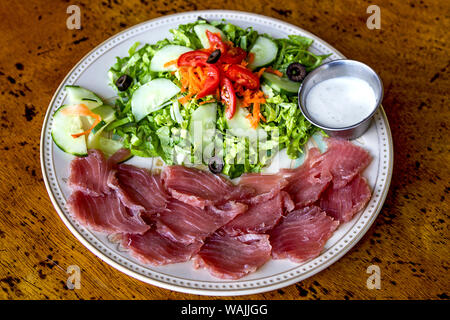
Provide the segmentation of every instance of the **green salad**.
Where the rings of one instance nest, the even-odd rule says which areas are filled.
[[[52,133],[56,144],[63,150],[80,156],[85,155],[90,148],[99,148],[109,156],[121,147],[129,148],[132,155],[143,157],[161,157],[166,164],[202,164],[210,167],[211,171],[234,178],[248,172],[260,172],[263,167],[267,166],[278,151],[285,148],[289,157],[293,159],[298,158],[309,138],[318,130],[304,118],[298,106],[297,92],[306,73],[319,66],[328,55],[316,55],[308,50],[314,40],[294,34],[282,39],[276,39],[267,34],[261,34],[251,28],[244,29],[224,21],[208,21],[200,19],[193,23],[179,25],[177,29],[170,30],[172,37],[150,44],[135,43],[129,50],[127,57],[117,57],[117,61],[108,71],[109,84],[118,93],[114,105],[107,105],[95,94],[84,88],[73,86],[68,87],[70,105],[61,107],[54,116],[55,127]],[[81,117],[89,117],[87,124]]]

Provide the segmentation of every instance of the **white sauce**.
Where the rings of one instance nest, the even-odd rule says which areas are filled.
[[[314,85],[309,92],[306,98],[306,108],[313,120],[322,125],[334,128],[341,128],[357,124],[371,114],[376,105],[376,99],[375,92],[367,82],[359,78],[347,76],[343,76],[326,80]]]

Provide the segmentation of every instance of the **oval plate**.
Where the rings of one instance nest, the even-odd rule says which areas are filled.
[[[69,173],[69,164],[73,157],[61,151],[53,142],[51,137],[52,115],[66,100],[65,85],[78,85],[83,86],[106,98],[115,96],[114,90],[107,85],[107,71],[115,62],[115,56],[126,56],[129,48],[136,41],[151,43],[170,36],[169,29],[194,21],[200,16],[207,19],[216,20],[224,19],[243,28],[251,26],[260,32],[269,34],[276,38],[285,37],[291,34],[301,35],[315,39],[310,51],[320,54],[333,53],[326,61],[345,58],[342,54],[325,42],[312,34],[293,25],[266,16],[236,11],[212,10],[181,13],[151,20],[130,28],[108,39],[85,56],[69,73],[58,88],[48,108],[42,129],[40,151],[42,171],[46,187],[54,207],[65,224],[81,243],[102,260],[121,271],[144,282],[164,288],[187,293],[223,296],[261,293],[290,285],[315,274],[334,263],[353,247],[367,231],[380,211],[388,191],[392,173],[393,161],[393,143],[387,119],[382,107],[378,110],[368,131],[354,143],[362,146],[372,154],[373,160],[364,173],[370,184],[373,194],[365,210],[359,213],[349,222],[340,226],[333,236],[329,240],[320,256],[304,264],[298,264],[285,260],[271,260],[257,271],[237,281],[220,280],[209,275],[208,271],[194,269],[191,262],[155,267],[144,265],[133,258],[110,237],[90,231],[73,219],[66,206],[66,200],[71,193],[66,183]],[[157,167],[157,161],[135,157],[132,163],[150,168]],[[286,166],[297,166],[299,161],[294,161]]]

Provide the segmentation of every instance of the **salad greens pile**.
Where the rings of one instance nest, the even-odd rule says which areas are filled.
[[[193,99],[184,105],[178,106],[181,117],[174,117],[172,103],[148,115],[137,123],[131,111],[131,97],[135,91],[150,80],[158,78],[167,78],[181,87],[180,81],[175,72],[151,72],[150,63],[156,51],[167,45],[179,45],[201,50],[202,44],[194,30],[194,26],[207,23],[200,19],[196,22],[178,26],[178,28],[170,30],[174,39],[165,39],[153,44],[144,44],[136,43],[129,49],[127,57],[117,57],[117,61],[109,70],[110,85],[116,90],[118,97],[116,101],[117,113],[116,119],[106,129],[122,137],[124,146],[130,149],[133,155],[148,157],[160,156],[167,164],[181,164],[196,160],[196,146],[192,144],[190,155],[185,146],[189,144],[189,132],[193,111],[202,107],[201,102],[211,100],[211,96],[198,100]],[[278,92],[262,81],[261,88],[266,96],[266,103],[261,105],[261,113],[266,120],[260,122],[260,129],[264,130],[268,137],[266,141],[255,144],[247,137],[234,136],[227,131],[228,126],[223,107],[219,103],[217,108],[216,129],[221,139],[215,139],[214,143],[223,145],[221,149],[224,162],[223,173],[233,178],[247,172],[260,172],[262,168],[270,163],[271,159],[277,151],[286,148],[288,156],[294,159],[298,157],[309,138],[317,129],[304,118],[298,107],[297,95],[288,95]],[[294,62],[299,62],[309,71],[319,66],[328,55],[315,55],[308,50],[313,40],[295,34],[283,39],[275,39],[264,33],[264,36],[274,41],[278,47],[277,56],[271,67],[284,73],[289,65]],[[225,21],[207,22],[220,29],[235,46],[249,51],[260,34],[251,28],[244,29]],[[128,74],[134,81],[125,91],[119,91],[116,86],[116,80],[124,74]],[[200,159],[206,166],[205,160]]]

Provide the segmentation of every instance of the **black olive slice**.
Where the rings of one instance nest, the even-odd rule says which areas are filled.
[[[128,75],[125,74],[121,76],[116,80],[116,85],[119,91],[123,91],[127,90],[132,83],[133,79]]]
[[[208,167],[211,172],[215,174],[221,173],[224,167],[224,163],[222,159],[218,157],[211,157],[209,161]]]
[[[286,73],[288,77],[291,81],[297,82],[301,82],[306,76],[306,70],[305,66],[297,62],[293,63],[291,63],[287,68]]]
[[[206,19],[200,16],[198,16],[197,19],[197,21],[206,21],[204,22],[208,23],[210,22]]]
[[[216,49],[210,54],[206,62],[210,64],[216,63],[219,59],[221,55],[221,51],[218,49]]]

